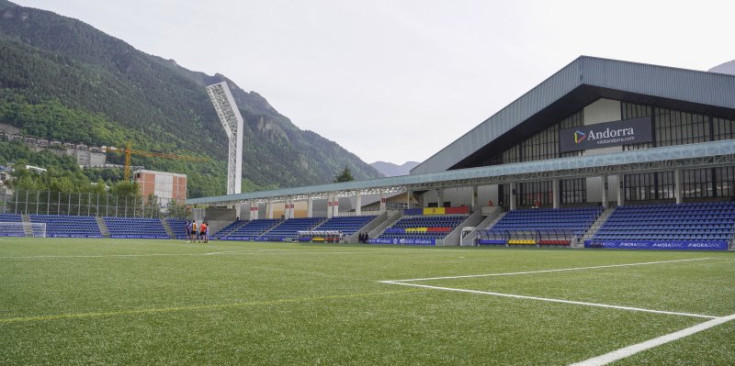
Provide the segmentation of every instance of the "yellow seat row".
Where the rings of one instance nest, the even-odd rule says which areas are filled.
[[[447,212],[446,211],[444,207],[439,207],[437,208],[424,208],[423,210],[423,214],[426,215],[443,215]]]
[[[536,241],[532,239],[512,239],[508,241],[508,244],[514,244],[531,245],[535,245],[536,243]]]

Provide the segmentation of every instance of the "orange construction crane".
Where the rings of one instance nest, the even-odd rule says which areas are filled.
[[[148,151],[135,150],[131,148],[131,144],[129,141],[126,145],[125,149],[119,149],[112,147],[108,147],[104,150],[108,152],[117,152],[124,151],[125,156],[124,171],[124,178],[126,182],[130,180],[131,155],[135,155],[151,157],[161,157],[169,159],[192,161],[193,162],[200,162],[210,160],[207,158],[190,156],[167,153],[148,152]]]

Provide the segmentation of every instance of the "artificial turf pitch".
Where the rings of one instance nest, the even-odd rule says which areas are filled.
[[[0,365],[54,365],[126,364],[297,365],[564,365],[583,361],[735,313],[735,253],[706,252],[445,248],[234,242],[195,244],[168,240],[58,239],[2,238],[0,242]],[[622,358],[615,365],[655,364],[730,365],[735,359],[735,320]]]

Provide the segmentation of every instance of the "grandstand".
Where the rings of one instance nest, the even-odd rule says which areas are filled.
[[[608,248],[681,249],[727,249],[735,231],[735,202],[693,202],[680,204],[660,204],[617,207],[612,214],[601,226],[592,239],[585,242],[586,247]]]
[[[325,218],[295,218],[282,221],[276,226],[271,229],[266,233],[257,237],[255,240],[262,241],[283,241],[296,239],[299,231],[311,230],[322,222]]]
[[[225,238],[240,227],[248,223],[248,221],[236,220],[226,225],[226,226],[214,233],[211,233],[210,236],[213,239],[220,239]]]
[[[404,210],[403,217],[377,237],[367,242],[374,244],[395,244],[418,245],[435,245],[442,240],[468,218],[466,206],[459,208],[440,208],[412,209]]]
[[[315,228],[313,230],[324,231],[337,231],[342,232],[345,236],[350,236],[358,231],[370,222],[374,220],[377,216],[371,215],[366,216],[357,216],[335,217],[328,219]]]
[[[379,202],[377,221],[369,227],[370,235],[386,242],[426,239],[440,245],[470,245],[476,243],[506,245],[616,246],[615,240],[657,241],[661,250],[673,241],[687,241],[691,248],[725,249],[733,247],[728,218],[721,215],[711,220],[685,219],[686,229],[677,229],[671,221],[641,221],[635,226],[617,221],[634,206],[674,204],[682,207],[703,202],[729,202],[735,198],[735,76],[725,74],[581,56],[421,163],[404,176],[191,199],[186,204],[216,206],[239,204],[271,207],[263,218],[272,218],[272,205],[302,200],[307,202],[306,218],[312,216],[312,200],[328,200],[327,219],[340,214],[333,209],[338,199],[351,199],[351,211],[359,216],[363,208],[360,203],[365,196],[374,195],[365,201]],[[398,205],[411,210],[463,206],[470,208],[463,223],[437,224],[425,218],[409,219],[412,214],[387,209]],[[470,241],[455,233],[446,236],[446,230],[457,230],[472,230]],[[655,220],[661,217],[658,212],[641,212]],[[704,245],[702,241],[723,243],[716,247]]]
[[[169,239],[170,237],[163,225],[160,219],[150,218],[137,218],[115,217],[104,217],[104,221],[108,229],[111,238],[128,238],[133,239],[137,238],[154,239]]]
[[[55,215],[29,215],[31,223],[46,223],[46,236],[51,237],[93,238],[102,238],[103,236],[98,225],[96,218],[92,216],[77,216]]]
[[[260,220],[255,220],[246,222],[244,221],[237,221],[215,234],[213,238],[223,240],[254,240],[277,225],[281,223],[282,220],[278,219],[262,219]]]
[[[25,236],[25,231],[21,225],[3,225],[0,231],[0,236],[9,237],[20,237]],[[18,214],[6,213],[0,213],[0,223],[22,223],[22,216]]]
[[[186,220],[177,218],[167,218],[166,220],[167,224],[173,233],[176,239],[188,239],[190,236],[190,234],[186,232]]]
[[[603,207],[581,207],[577,208],[543,209],[514,210],[506,214],[503,218],[490,228],[483,231],[477,243],[481,245],[566,245],[570,245],[573,240],[580,238],[587,232],[603,211]]]

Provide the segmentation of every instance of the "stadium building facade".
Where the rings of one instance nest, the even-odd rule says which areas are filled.
[[[595,155],[606,155],[634,151],[655,154],[657,148],[701,144],[732,140],[735,135],[735,76],[586,57],[580,57],[520,98],[412,170],[412,175],[535,161],[548,161],[550,169],[556,169],[554,162],[561,158],[585,159]],[[729,158],[723,158],[722,164],[705,165],[674,163],[686,150],[671,150],[671,159],[662,161],[639,172],[635,171],[596,175],[593,171],[568,178],[515,180],[498,185],[489,195],[496,202],[507,203],[508,207],[551,206],[616,202],[705,200],[735,197],[735,170]],[[450,203],[457,195],[451,195]]]
[[[469,207],[475,212],[484,206],[500,205],[509,210],[532,207],[609,206],[638,203],[731,200],[735,197],[735,76],[582,56],[574,61],[413,169],[410,175],[354,182],[347,182],[186,200],[190,204],[214,205],[248,203],[252,206],[266,203],[323,200],[329,204],[351,196],[355,213],[361,214],[363,197],[367,195],[378,196],[381,203],[397,193],[406,198],[406,207]],[[329,210],[330,217],[339,214],[339,210]]]

